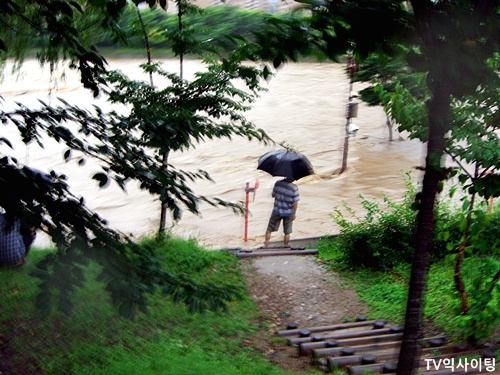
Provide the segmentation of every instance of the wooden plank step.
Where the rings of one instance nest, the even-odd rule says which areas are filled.
[[[327,358],[327,366],[330,371],[334,371],[341,368],[348,366],[357,365],[363,365],[363,361],[370,357],[370,361],[371,360],[378,362],[387,360],[391,360],[397,355],[397,351],[394,352],[376,355],[369,353],[347,356],[335,357],[331,357]]]
[[[236,253],[237,257],[240,258],[256,257],[263,256],[271,256],[294,255],[314,255],[318,253],[318,249],[314,249],[294,250],[289,249],[285,250],[270,250],[272,251],[261,250],[249,252],[240,252]]]
[[[383,342],[394,341],[401,341],[403,334],[401,333],[397,333],[395,334],[389,334],[373,336],[369,336],[357,338],[353,338],[345,339],[338,340],[338,346],[342,347],[351,346],[361,345],[366,344],[374,344]],[[312,342],[308,343],[304,343],[299,345],[299,355],[305,355],[312,352],[313,349],[318,349],[326,346],[326,342]]]
[[[353,328],[369,326],[374,324],[381,320],[363,320],[355,322],[348,323],[344,323],[333,325],[321,326],[300,328],[277,331],[276,334],[279,336],[288,336],[299,335],[301,330],[305,329],[310,331],[312,333],[341,330]],[[385,322],[384,320],[380,322]]]
[[[373,351],[385,350],[390,349],[395,349],[399,350],[400,344],[401,346],[401,341],[392,341],[388,342],[351,346],[355,353],[367,353]],[[312,350],[312,354],[314,358],[319,358],[331,356],[339,356],[342,351],[342,347],[334,347],[330,348],[321,348]]]
[[[332,339],[336,341],[335,346],[342,347],[348,346],[371,345],[383,342],[392,341],[400,341],[402,337],[402,333],[395,333],[379,334],[382,330],[372,330],[376,335],[363,336],[359,337],[353,336],[349,336],[344,339]],[[313,352],[313,350],[332,346],[328,339],[324,341],[314,341],[302,343],[298,345],[299,349],[299,355],[306,355]],[[422,339],[421,342],[431,341],[443,337],[439,336],[437,337]]]
[[[388,328],[376,329],[348,332],[343,331],[339,332],[326,333],[323,335],[314,335],[309,337],[293,338],[288,340],[289,345],[299,345],[303,343],[312,342],[314,341],[319,342],[329,340],[336,340],[361,337],[381,335],[385,334],[400,333],[402,332],[402,328],[398,327],[390,327]],[[322,337],[322,340],[318,340],[318,337]]]

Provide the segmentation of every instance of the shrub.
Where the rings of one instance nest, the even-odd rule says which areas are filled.
[[[415,219],[415,213],[411,206],[416,191],[407,178],[408,189],[401,203],[395,203],[384,196],[383,202],[386,207],[382,208],[377,202],[367,200],[360,196],[362,206],[366,213],[362,218],[343,201],[343,209],[350,214],[353,220],[349,220],[341,209],[336,208],[331,216],[335,222],[341,229],[337,236],[320,244],[319,248],[324,258],[337,261],[347,266],[361,266],[373,269],[384,270],[392,268],[398,264],[410,262],[413,250],[412,245],[414,237]]]
[[[500,258],[500,211],[497,207],[491,214],[487,214],[487,210],[480,208],[474,211],[474,220],[471,226],[471,231],[469,253],[478,254],[485,256],[491,256]]]
[[[346,267],[365,267],[376,270],[386,270],[391,269],[397,265],[411,263],[415,239],[416,213],[414,209],[414,199],[416,190],[411,181],[409,174],[406,174],[405,181],[407,190],[400,203],[393,202],[384,195],[383,204],[365,199],[360,196],[362,206],[365,212],[364,216],[359,215],[343,201],[343,210],[337,207],[331,215],[335,223],[341,228],[337,236],[326,238],[319,243],[322,258],[328,261],[334,261]],[[430,255],[431,263],[441,260],[447,256],[455,253],[462,239],[466,214],[465,208],[453,207],[450,200],[441,200],[436,204],[435,217],[436,221],[433,246]],[[500,210],[495,210],[489,216],[483,206],[474,210],[471,228],[468,238],[467,255],[496,256],[500,255]]]
[[[499,281],[493,282],[493,278],[500,268],[500,261],[491,257],[470,257],[466,259],[465,258],[462,273],[467,293],[468,309],[467,314],[459,314],[449,323],[457,326],[463,337],[475,342],[484,338],[489,338],[492,332],[497,329],[500,322],[500,285]]]
[[[468,339],[474,341],[490,337],[493,332],[497,328],[500,321],[500,283],[491,284],[493,277],[500,268],[500,260],[489,257],[469,257],[464,260],[461,274],[467,293],[467,300],[468,310],[466,314],[461,313],[460,300],[456,291],[453,277],[454,271],[453,256],[449,259],[432,265],[429,274],[427,291],[425,301],[425,316],[429,319],[438,327],[444,330],[448,336],[459,340]]]

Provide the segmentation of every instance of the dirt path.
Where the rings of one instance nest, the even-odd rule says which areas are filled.
[[[366,306],[358,300],[356,292],[336,275],[324,269],[319,261],[312,255],[294,255],[292,256],[273,256],[242,259],[241,263],[252,298],[258,306],[264,318],[268,338],[273,337],[276,331],[285,329],[288,323],[295,322],[302,328],[340,323],[347,319],[351,320],[366,313]],[[256,344],[265,352],[269,360],[284,369],[300,373],[312,369],[308,359],[298,357],[296,349],[285,345],[281,342],[266,340],[260,338]]]

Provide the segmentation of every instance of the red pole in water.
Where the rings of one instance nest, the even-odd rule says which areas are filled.
[[[249,182],[246,182],[245,195],[245,213],[244,232],[244,242],[247,242],[248,238],[248,221],[249,201],[249,193],[251,189],[249,187]]]

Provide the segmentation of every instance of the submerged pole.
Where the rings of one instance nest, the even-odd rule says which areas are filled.
[[[347,71],[349,74],[350,79],[349,84],[348,101],[346,105],[346,117],[345,132],[343,152],[342,165],[339,174],[343,173],[347,168],[347,163],[349,143],[350,131],[349,127],[351,122],[352,117],[356,117],[353,114],[354,106],[353,108],[352,97],[353,79],[357,69],[357,65],[355,60],[351,53],[349,53],[347,59]]]

